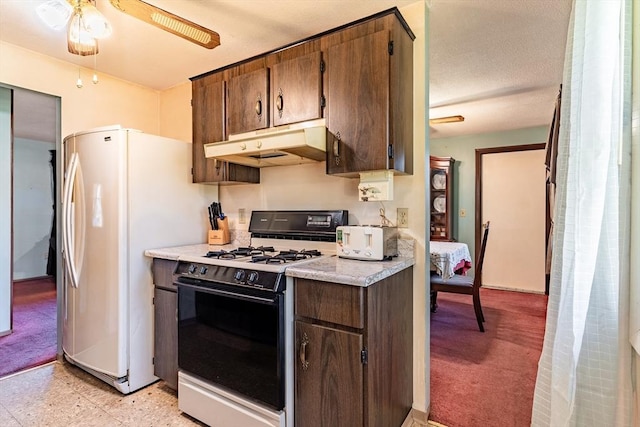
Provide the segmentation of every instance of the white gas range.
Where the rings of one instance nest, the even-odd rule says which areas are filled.
[[[239,426],[293,426],[294,383],[293,378],[293,280],[285,275],[287,267],[335,255],[335,229],[348,223],[348,211],[253,211],[250,224],[251,247],[209,247],[203,254],[181,255],[174,277],[178,290],[178,351],[179,381],[178,390],[179,408],[188,414],[216,427]]]

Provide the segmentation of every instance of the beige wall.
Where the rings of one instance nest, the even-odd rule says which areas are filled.
[[[62,137],[74,132],[108,125],[119,124],[125,127],[138,129],[148,133],[158,134],[160,129],[159,122],[159,105],[160,95],[157,91],[104,75],[99,74],[99,83],[95,85],[91,83],[92,69],[81,69],[84,86],[80,89],[75,86],[78,75],[78,66],[39,54],[4,42],[0,42],[0,83],[11,85],[61,97],[61,117]]]
[[[491,221],[490,230],[482,273],[483,286],[504,289],[541,293],[545,292],[545,252],[546,184],[545,149],[484,154],[482,158],[482,222]]]
[[[160,97],[159,126],[159,135],[167,137],[192,142],[192,136],[191,84],[190,80],[186,82],[169,89],[162,92]]]
[[[191,86],[189,81],[161,93],[102,75],[100,83],[94,86],[90,82],[92,71],[87,69],[82,70],[85,82],[83,89],[75,88],[78,70],[76,66],[31,52],[5,43],[0,43],[0,82],[62,97],[62,136],[75,131],[117,123],[151,133],[191,141]],[[414,175],[395,177],[395,199],[384,203],[389,220],[396,221],[396,207],[409,207],[409,227],[402,235],[416,239],[416,265],[414,269],[414,407],[425,412],[428,405],[429,365],[425,277],[425,169],[424,164],[426,140],[425,127],[425,103],[427,99],[425,17],[428,11],[422,0],[400,10],[415,34],[414,50]],[[243,185],[220,187],[220,200],[230,218],[232,227],[244,228],[237,223],[238,208],[244,208],[249,212],[253,209],[307,209],[311,208],[348,209],[352,223],[379,223],[379,204],[359,202],[357,198],[357,180],[326,176],[324,162],[310,165],[268,168],[262,170],[260,185]]]

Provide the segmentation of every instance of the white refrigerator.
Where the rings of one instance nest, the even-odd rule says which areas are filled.
[[[82,368],[126,394],[155,381],[153,361],[154,352],[153,291],[150,260],[143,253],[147,249],[205,242],[208,228],[207,206],[218,198],[217,187],[191,183],[191,144],[116,126],[111,126],[72,134],[64,139],[62,151],[63,167],[63,184],[61,209],[64,274],[63,313],[63,349],[66,360]]]

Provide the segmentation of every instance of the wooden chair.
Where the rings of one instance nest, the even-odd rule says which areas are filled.
[[[472,295],[475,313],[480,331],[484,332],[483,322],[485,321],[481,306],[479,290],[481,286],[481,274],[487,241],[490,221],[487,221],[483,235],[480,251],[476,259],[474,278],[462,275],[456,274],[452,278],[445,280],[439,275],[435,274],[431,275],[430,284],[431,282],[431,300],[432,312],[437,306],[437,296],[438,292],[445,292]]]

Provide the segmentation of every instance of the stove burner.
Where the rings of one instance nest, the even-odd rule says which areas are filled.
[[[257,248],[251,246],[247,247],[241,247],[228,251],[224,250],[210,251],[204,256],[209,258],[226,259],[234,259],[239,256],[241,257],[245,256],[262,255],[266,252],[275,252],[275,249],[272,247],[267,247],[261,246]]]
[[[275,264],[279,263],[280,264],[285,263],[288,261],[287,260],[279,256],[263,255],[255,255],[253,256],[252,257],[251,262],[255,263],[259,263],[263,262],[266,264]]]
[[[208,258],[227,259],[232,259],[236,258],[236,254],[223,250],[220,250],[216,251],[210,251],[204,256]]]
[[[317,250],[287,250],[281,251],[279,253],[272,256],[261,254],[263,255],[256,255],[252,256],[251,262],[256,263],[274,264],[278,263],[282,264],[291,261],[296,261],[310,258],[314,256],[319,256],[322,254]]]
[[[320,251],[316,250],[306,250],[304,249],[299,251],[290,249],[291,250],[282,251],[277,255],[282,256],[289,258],[296,259],[301,259],[310,258],[314,256],[318,256],[322,255]]]
[[[231,251],[231,252],[239,256],[265,255],[265,252],[273,252],[276,250],[272,247],[267,247],[261,246],[256,248],[251,246],[247,247],[240,247]]]

